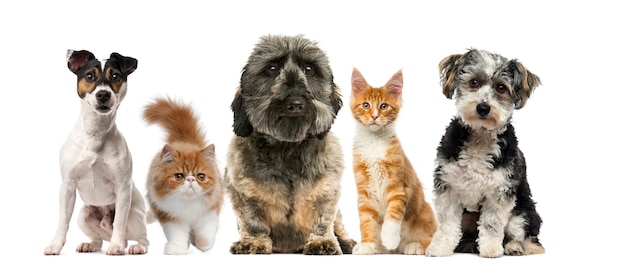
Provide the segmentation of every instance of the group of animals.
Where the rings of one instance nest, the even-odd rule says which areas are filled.
[[[125,141],[115,122],[117,109],[127,93],[127,77],[137,69],[137,59],[115,53],[100,62],[91,52],[67,50],[67,66],[77,77],[77,92],[82,104],[78,121],[60,150],[61,182],[59,219],[56,234],[44,251],[44,255],[59,255],[65,243],[77,193],[85,204],[78,215],[78,225],[91,242],[79,244],[77,252],[100,252],[104,241],[110,242],[107,255],[144,254],[149,250],[145,223],[159,221],[166,238],[164,254],[186,254],[191,244],[203,252],[213,247],[224,195],[230,196],[240,238],[230,246],[232,254],[298,253],[321,255],[399,253],[446,257],[456,252],[476,253],[483,257],[493,258],[505,255],[525,255],[545,252],[538,238],[542,220],[536,210],[526,177],[526,165],[511,122],[512,112],[523,107],[540,80],[517,60],[486,51],[473,49],[446,57],[439,64],[443,94],[455,102],[457,110],[437,147],[433,207],[424,198],[423,186],[402,147],[394,127],[402,105],[403,75],[400,69],[381,87],[370,86],[357,68],[352,71],[350,109],[358,126],[353,142],[353,168],[357,189],[361,242],[351,239],[344,228],[338,204],[344,167],[342,150],[338,138],[329,130],[343,104],[326,55],[315,42],[302,36],[266,35],[256,44],[243,69],[240,82],[231,105],[234,135],[228,147],[226,167],[222,175],[215,162],[215,146],[207,143],[198,118],[190,106],[170,98],[157,98],[144,108],[143,117],[148,123],[160,125],[167,133],[166,142],[153,158],[147,178],[147,209],[144,199],[132,180],[132,158]],[[137,242],[128,247],[129,239]]]

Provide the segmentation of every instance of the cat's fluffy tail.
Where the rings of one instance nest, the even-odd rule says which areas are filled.
[[[176,101],[168,97],[163,98],[157,98],[145,107],[143,113],[143,118],[150,124],[159,124],[167,132],[166,143],[183,142],[192,143],[201,146],[205,146],[204,136],[198,119],[190,105],[184,104],[180,101]]]

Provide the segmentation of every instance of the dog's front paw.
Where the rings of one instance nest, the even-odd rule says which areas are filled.
[[[381,231],[381,238],[383,246],[387,249],[390,250],[396,249],[401,240],[400,235],[401,223],[393,221],[385,221],[382,226]]]
[[[502,245],[497,242],[484,242],[479,244],[479,256],[486,258],[497,258],[502,256],[504,252],[504,249]]]
[[[44,250],[44,255],[59,255],[64,245],[63,243],[51,243],[51,244],[47,246]]]
[[[128,250],[128,254],[133,255],[137,255],[146,254],[148,250],[147,251],[147,247],[144,246],[139,244],[134,244],[136,245],[131,245]]]
[[[230,252],[233,254],[270,254],[272,251],[271,239],[246,239],[235,242],[231,245]]]
[[[304,254],[309,255],[342,255],[342,252],[336,240],[330,239],[323,239],[319,239],[311,240],[305,244],[303,251]]]
[[[375,243],[369,242],[362,243],[364,242],[355,245],[353,249],[352,253],[358,255],[371,255],[376,253],[377,252],[376,245]]]
[[[81,253],[88,253],[100,251],[102,247],[102,242],[93,241],[90,243],[83,243],[79,244],[77,248],[76,247],[76,252]]]
[[[109,255],[124,255],[125,253],[124,248],[123,246],[115,245],[111,244],[107,250],[106,254]]]

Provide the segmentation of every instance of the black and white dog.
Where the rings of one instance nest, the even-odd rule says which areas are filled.
[[[455,100],[458,113],[449,124],[437,150],[437,164],[434,174],[434,200],[439,226],[430,246],[426,250],[426,256],[448,256],[455,252],[478,253],[482,257],[492,258],[506,255],[523,255],[543,253],[544,249],[538,239],[542,219],[536,211],[527,179],[525,158],[519,148],[511,118],[514,110],[522,108],[535,88],[541,84],[539,77],[528,71],[521,63],[514,59],[510,60],[499,55],[481,50],[471,49],[464,54],[451,55],[440,61],[439,68],[444,94],[447,98]]]
[[[102,61],[96,59],[93,53],[85,50],[67,50],[67,66],[77,77],[77,93],[81,101],[81,110],[77,122],[60,151],[60,161],[62,180],[59,197],[60,205],[58,227],[53,239],[44,251],[44,255],[58,255],[65,243],[70,221],[75,205],[77,191],[85,204],[77,221],[82,231],[90,238],[90,242],[81,244],[76,248],[77,252],[100,252],[103,241],[110,241],[106,254],[111,255],[127,254],[125,250],[129,240],[136,240],[137,244],[128,247],[128,254],[146,254],[149,243],[147,239],[144,199],[134,184],[132,178],[132,157],[125,140],[116,125],[117,110],[127,91],[127,77],[137,69],[137,59],[112,53],[109,59]]]

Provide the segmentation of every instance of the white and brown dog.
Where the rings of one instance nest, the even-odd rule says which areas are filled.
[[[132,158],[124,138],[115,123],[117,110],[127,91],[127,76],[137,69],[137,60],[113,52],[108,59],[102,62],[96,59],[92,53],[84,50],[78,51],[68,50],[67,55],[67,66],[78,77],[77,90],[82,103],[79,119],[60,150],[60,163],[62,178],[60,193],[60,209],[58,227],[54,238],[44,251],[44,255],[59,255],[65,243],[70,221],[74,209],[77,191],[85,204],[77,221],[82,231],[90,238],[92,242],[79,244],[76,252],[95,252],[101,250],[103,241],[109,241],[110,245],[106,255],[123,255],[129,240],[136,240],[137,244],[128,247],[128,254],[146,254],[149,243],[147,237],[145,215],[145,204],[142,196],[134,184],[132,178]]]
[[[543,253],[544,249],[538,239],[542,219],[536,211],[527,179],[525,158],[520,150],[511,119],[514,110],[522,108],[535,88],[541,83],[539,77],[528,71],[521,63],[514,59],[510,60],[499,55],[481,50],[472,49],[464,54],[450,55],[441,61],[439,67],[444,95],[450,99],[454,98],[458,112],[449,125],[437,150],[437,166],[434,173],[434,203],[439,224],[438,229],[426,251],[426,256],[449,256],[454,252],[477,253],[481,256],[491,258],[507,255],[522,255]]]

